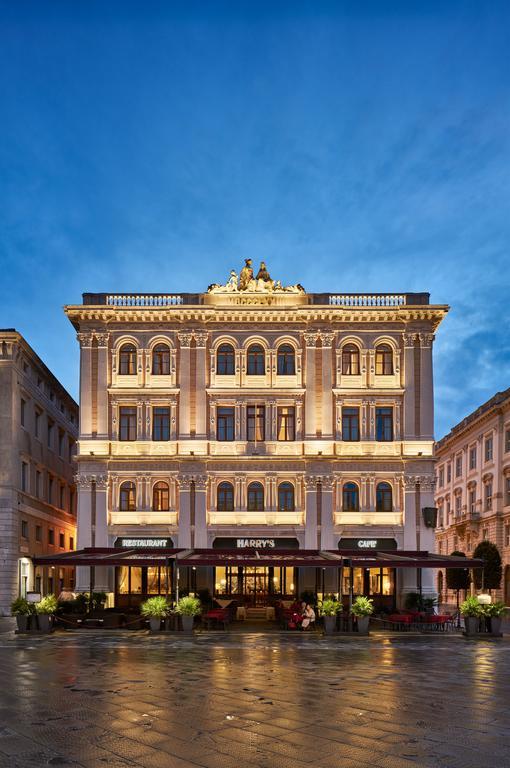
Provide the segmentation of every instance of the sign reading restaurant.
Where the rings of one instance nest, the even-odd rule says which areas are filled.
[[[168,538],[131,537],[120,537],[115,540],[115,547],[134,549],[142,548],[143,549],[158,549],[173,548],[173,543],[172,539]]]

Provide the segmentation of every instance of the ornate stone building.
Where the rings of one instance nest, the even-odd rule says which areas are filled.
[[[33,556],[48,555],[74,549],[76,542],[76,499],[73,460],[78,433],[78,406],[20,334],[13,329],[0,330],[0,614],[10,614],[10,605],[13,599],[30,591],[59,594],[62,590],[74,588],[74,567],[32,566]]]
[[[82,305],[66,307],[66,314],[77,330],[81,351],[81,401],[78,464],[78,547],[175,547],[187,549],[232,550],[247,548],[279,550],[434,550],[434,530],[425,526],[422,510],[434,504],[432,342],[447,307],[429,304],[429,294],[313,294],[272,281],[264,268],[255,279],[248,261],[238,284],[235,271],[226,286],[212,285],[205,294],[84,294]],[[261,602],[269,594],[292,594],[303,590],[338,591],[334,573],[318,574],[316,569],[285,568],[283,561],[278,568],[215,567],[187,573],[187,589],[208,587],[216,594],[258,595]],[[151,594],[163,590],[160,566],[108,568],[102,565],[95,568],[95,588],[122,595]],[[356,591],[391,596],[418,588],[416,568],[395,575],[393,568],[355,569]],[[79,568],[78,589],[89,588],[89,568]],[[423,591],[434,591],[433,574],[423,571]]]
[[[436,504],[438,509],[437,548],[439,554],[449,554],[454,551],[463,551],[469,558],[481,540],[489,540],[497,546],[503,561],[503,581],[497,597],[510,604],[510,388],[497,394],[465,418],[436,444],[437,469]],[[438,590],[445,600],[453,601],[453,594],[447,594],[444,571],[438,571]]]

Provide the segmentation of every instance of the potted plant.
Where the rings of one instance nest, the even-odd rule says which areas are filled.
[[[320,608],[320,612],[323,617],[325,635],[333,634],[336,627],[336,618],[341,606],[339,602],[333,599],[327,598],[322,601]]]
[[[49,632],[52,625],[52,619],[56,612],[58,607],[58,603],[57,598],[52,593],[42,598],[43,599],[38,603],[36,603],[35,608],[37,615],[39,629],[45,632]]]
[[[369,618],[372,614],[374,610],[373,599],[362,596],[358,596],[355,600],[351,608],[351,612],[357,619],[358,632],[362,634],[367,634],[369,626]]]
[[[460,605],[460,612],[464,619],[465,627],[465,635],[475,635],[478,631],[480,619],[482,613],[482,609],[478,601],[476,596],[470,596]]]
[[[18,632],[24,632],[28,631],[30,618],[33,612],[33,604],[30,604],[25,598],[19,597],[11,603],[11,614],[16,617]]]
[[[186,632],[192,632],[193,629],[194,617],[201,613],[201,603],[198,597],[186,596],[180,598],[175,608],[176,612],[181,616],[183,631]]]
[[[483,606],[482,611],[485,617],[489,633],[495,636],[501,636],[502,632],[501,633],[502,618],[506,610],[505,603],[497,601],[497,602]]]
[[[149,619],[150,630],[154,632],[159,631],[161,627],[161,622],[168,614],[170,610],[169,604],[164,596],[154,596],[141,604],[141,615]]]

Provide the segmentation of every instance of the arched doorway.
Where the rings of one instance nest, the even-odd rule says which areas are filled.
[[[510,605],[510,565],[506,565],[504,572],[504,597],[505,605]]]

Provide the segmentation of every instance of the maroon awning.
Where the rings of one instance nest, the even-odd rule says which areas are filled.
[[[346,566],[346,561],[354,567],[431,568],[483,568],[483,560],[449,555],[439,555],[425,551],[373,551],[369,553],[355,551],[321,550],[258,550],[250,549],[228,550],[206,549],[164,549],[86,548],[81,550],[59,554],[33,557],[34,565],[85,566],[163,566],[176,560],[181,567],[234,566],[238,565],[339,568]]]

